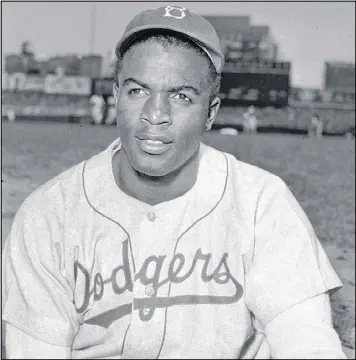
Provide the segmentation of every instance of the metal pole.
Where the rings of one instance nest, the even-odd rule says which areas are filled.
[[[94,52],[95,38],[96,20],[96,3],[94,2],[92,2],[91,16],[90,27],[90,48],[89,50],[92,55]]]

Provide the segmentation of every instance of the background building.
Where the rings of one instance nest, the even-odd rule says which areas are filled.
[[[355,93],[355,63],[335,62],[325,62],[324,81],[324,87],[326,90],[333,91],[348,92]]]
[[[47,60],[47,65],[44,60],[41,65],[44,66],[46,70],[46,73],[56,73],[57,69],[59,68],[63,69],[64,74],[67,75],[74,76],[72,75],[77,75],[79,74],[80,64],[80,59],[77,55],[73,54],[67,54],[69,55],[64,55],[52,57]]]
[[[285,61],[279,61],[278,56],[278,45],[273,37],[269,26],[265,25],[261,25],[257,26],[252,24],[249,16],[204,16],[214,27],[217,32],[225,58],[225,63],[222,74],[221,86],[219,95],[222,100],[222,106],[248,106],[252,105],[261,107],[270,106],[282,107],[288,105],[288,101],[290,82],[290,63]]]
[[[108,51],[103,58],[101,69],[101,76],[104,77],[112,77],[113,75],[116,62],[116,56],[114,51]]]
[[[100,77],[101,75],[102,61],[102,57],[99,55],[95,54],[91,54],[91,55],[84,56],[81,58],[79,75],[84,76],[93,77],[91,78]]]
[[[226,60],[241,58],[248,59],[260,59],[277,60],[278,52],[278,46],[272,36],[269,26],[258,26],[252,25],[249,16],[204,16],[215,28],[219,37]]]
[[[4,69],[7,74],[18,73],[29,73],[46,74],[50,73],[52,74],[57,73],[58,68],[63,70],[64,75],[72,76],[101,77],[102,57],[96,54],[92,54],[84,56],[80,56],[76,54],[68,54],[55,56],[44,59],[37,59],[34,54],[32,55],[25,55],[20,53],[18,54],[9,54],[5,55],[4,60],[5,64]]]
[[[25,64],[24,63],[21,54],[17,54],[13,53],[15,54],[6,54],[4,57],[4,71],[7,73],[22,73],[26,72]]]

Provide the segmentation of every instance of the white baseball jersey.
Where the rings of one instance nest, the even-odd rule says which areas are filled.
[[[195,185],[185,194],[175,199],[152,206],[130,197],[120,190],[115,181],[112,168],[112,157],[121,147],[118,139],[101,153],[71,168],[40,187],[25,200],[15,217],[3,254],[3,319],[35,338],[55,345],[72,347],[72,358],[269,358],[269,351],[262,329],[280,314],[297,304],[341,285],[305,214],[288,188],[280,178],[257,167],[242,162],[231,156],[201,143],[199,172]]]

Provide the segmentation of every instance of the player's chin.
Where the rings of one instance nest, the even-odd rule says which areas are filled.
[[[175,153],[172,146],[169,150],[158,154],[146,152],[139,149],[135,152],[131,158],[133,160],[131,162],[136,171],[148,176],[155,177],[161,177],[166,175],[171,172],[172,167],[174,167],[174,153]]]
[[[150,177],[161,177],[165,176],[171,172],[172,170],[172,166],[169,166],[169,164],[161,159],[151,159],[144,161],[140,161],[135,168],[140,173]]]

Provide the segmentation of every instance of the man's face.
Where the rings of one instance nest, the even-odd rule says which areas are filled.
[[[187,49],[172,47],[165,49],[157,43],[142,43],[130,49],[124,56],[122,67],[118,77],[119,87],[114,89],[116,101],[117,120],[122,146],[131,164],[135,170],[150,176],[164,176],[182,167],[197,151],[206,126],[210,127],[214,120],[219,106],[219,98],[213,100],[213,105],[209,112],[209,99],[211,92],[211,84],[208,72],[208,61],[203,57]]]

